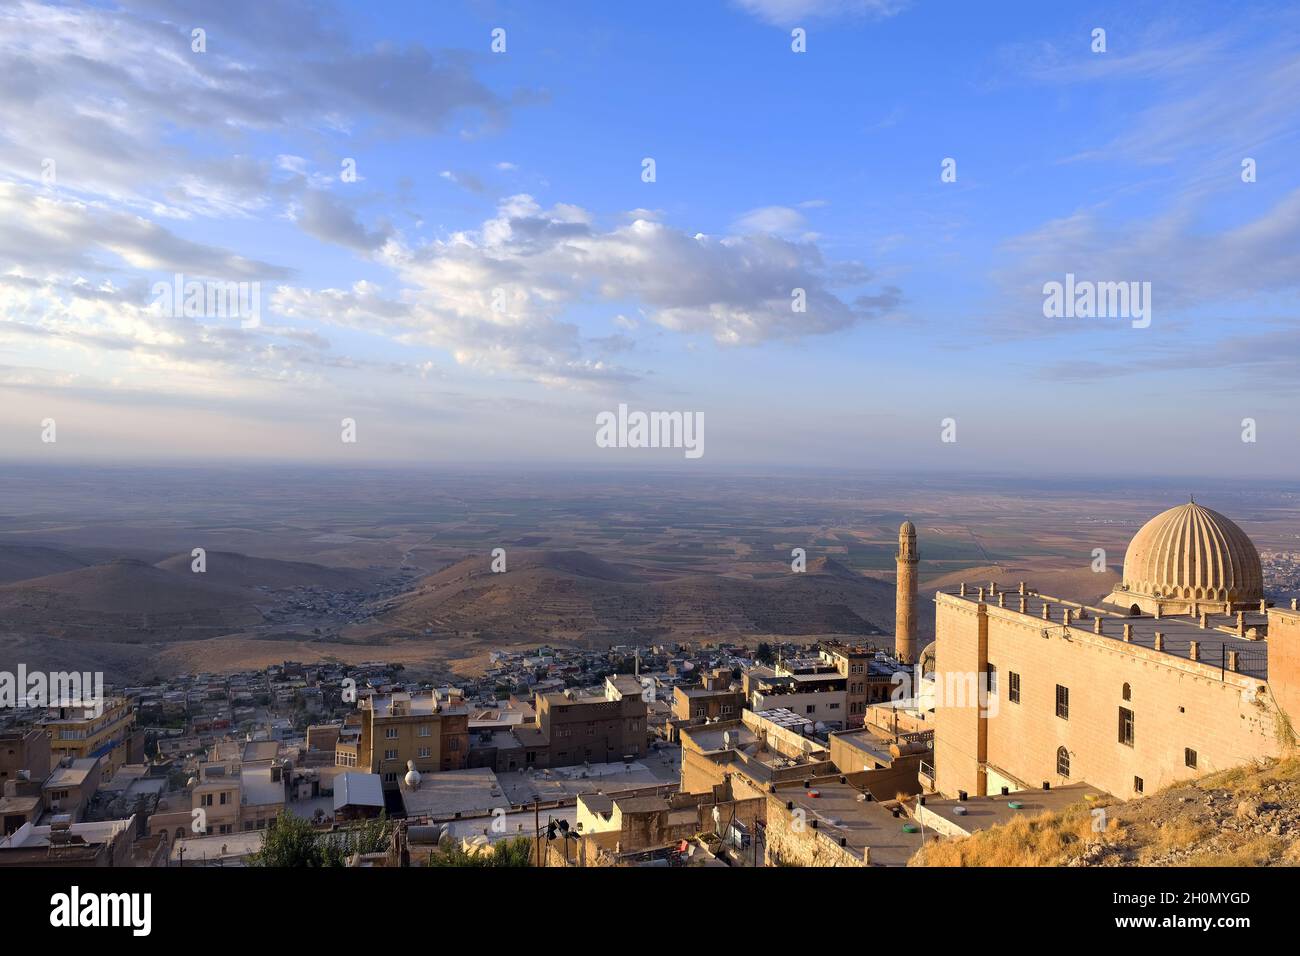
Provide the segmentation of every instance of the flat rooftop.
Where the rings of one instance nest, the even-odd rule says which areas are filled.
[[[511,804],[518,807],[529,804],[535,799],[543,802],[574,799],[579,795],[599,791],[610,792],[659,786],[676,786],[680,780],[680,747],[661,746],[660,750],[631,763],[617,762],[592,764],[588,766],[565,767],[534,771],[516,771],[499,774],[500,782]]]
[[[927,811],[940,817],[950,827],[967,834],[1007,823],[1018,816],[1033,816],[1046,812],[1060,811],[1091,796],[1097,799],[1106,796],[1104,792],[1086,783],[1077,783],[1044,790],[1025,790],[1003,795],[970,798],[966,802],[927,794],[925,807],[916,806],[917,817],[924,822]],[[1021,809],[1013,809],[1008,805],[1012,802],[1021,803]],[[958,813],[955,807],[965,807],[965,814]]]
[[[120,832],[133,825],[133,818],[107,821],[73,823],[69,831],[84,844],[101,844],[107,842]],[[49,846],[51,826],[46,825],[34,826],[28,823],[0,841],[0,849],[36,848]]]
[[[98,758],[81,758],[72,761],[71,766],[65,767],[57,767],[47,779],[43,785],[43,789],[51,789],[81,786],[98,763]]]
[[[489,768],[473,768],[451,771],[423,773],[418,788],[412,789],[402,780],[399,787],[402,801],[408,816],[427,816],[433,819],[451,819],[457,815],[484,814],[498,808],[508,810],[511,804],[494,771]]]
[[[903,826],[912,822],[905,814],[897,818],[879,801],[861,799],[862,791],[851,783],[815,782],[811,788],[796,786],[781,787],[772,796],[776,799],[793,803],[804,810],[809,825],[816,821],[817,829],[837,842],[842,836],[846,841],[846,849],[860,857],[868,850],[868,864],[874,866],[904,866],[922,845],[922,833],[905,833]]]
[[[461,698],[436,697],[430,692],[412,694],[400,693],[372,695],[367,699],[371,708],[377,717],[404,716],[435,716],[435,704],[438,708],[437,714],[469,714],[469,708]],[[399,709],[405,707],[405,713],[393,714],[393,706],[396,702]]]
[[[890,750],[890,742],[883,739],[867,728],[856,728],[856,729],[834,732],[832,738],[856,749],[876,760],[887,765],[893,762],[893,756]],[[860,771],[867,768],[860,766],[838,768],[842,771]]]
[[[1239,651],[1239,674],[1267,681],[1267,638],[1251,639],[1236,636],[1236,615],[1209,615],[1207,628],[1200,627],[1199,619],[1186,615],[1154,617],[1147,614],[1131,616],[1124,609],[1090,606],[1036,593],[1031,588],[1026,595],[1026,615],[1054,636],[1063,634],[1063,611],[1072,609],[1075,619],[1069,627],[1070,633],[1110,639],[1122,646],[1125,623],[1132,626],[1132,645],[1155,651],[1155,633],[1160,632],[1164,637],[1163,653],[1191,661],[1190,645],[1194,641],[1199,642],[1199,657],[1202,666],[1215,668],[1226,667],[1228,650]],[[991,610],[1018,615],[1020,596],[1017,586],[1005,589],[1006,607],[998,607],[998,596],[985,593],[985,602]],[[961,596],[959,587],[945,588],[938,592],[958,600],[979,604],[979,586],[966,585],[967,593]],[[1257,628],[1260,634],[1265,632],[1268,616],[1255,611],[1244,613],[1245,629]],[[1094,634],[1094,620],[1097,616],[1103,620],[1103,635]],[[1044,604],[1049,606],[1051,620],[1042,618]],[[1080,621],[1077,616],[1082,607],[1087,616]]]

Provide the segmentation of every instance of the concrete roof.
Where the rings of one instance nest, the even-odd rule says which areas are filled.
[[[408,816],[428,816],[435,819],[452,818],[457,814],[485,813],[497,808],[509,809],[511,805],[494,771],[489,768],[472,768],[452,771],[422,773],[419,788],[411,789],[402,778],[399,788],[402,800]]]
[[[905,833],[903,826],[912,821],[904,815],[896,818],[881,802],[861,800],[861,790],[853,785],[832,780],[828,782],[817,782],[810,788],[795,786],[779,788],[772,798],[793,803],[804,810],[809,826],[816,819],[819,831],[837,841],[841,836],[847,840],[846,848],[860,856],[867,848],[869,866],[905,866],[911,857],[922,845],[922,833]]]
[[[97,844],[107,842],[120,832],[133,824],[133,818],[105,821],[72,823],[70,833],[80,838],[87,844]],[[26,824],[0,842],[0,849],[28,848],[49,846],[51,826]]]
[[[1267,639],[1248,640],[1235,635],[1235,616],[1209,615],[1209,628],[1200,628],[1198,619],[1185,615],[1172,615],[1155,618],[1149,615],[1131,616],[1121,609],[1089,607],[1089,617],[1068,626],[1070,633],[1108,639],[1123,648],[1123,625],[1132,625],[1132,645],[1154,650],[1156,631],[1164,635],[1163,653],[1190,661],[1190,643],[1197,640],[1201,665],[1217,671],[1228,650],[1240,651],[1239,673],[1262,680],[1267,680]],[[1026,615],[1053,637],[1063,635],[1062,610],[1065,606],[1078,611],[1078,604],[1035,593],[1026,594]],[[986,595],[985,601],[991,612],[1019,614],[1019,590],[1006,590],[1006,607],[998,607],[996,596]],[[959,588],[944,589],[940,592],[958,600],[979,604],[978,592],[967,585],[967,595],[959,595]],[[1265,629],[1268,616],[1255,612],[1245,613],[1245,628]],[[1104,635],[1094,635],[1093,629],[1097,611],[1101,611]],[[1051,605],[1052,620],[1042,619],[1043,603]]]
[[[1105,796],[1104,792],[1086,783],[1077,783],[1046,790],[1023,790],[1004,795],[971,798],[963,802],[958,800],[927,795],[925,806],[916,806],[916,816],[924,823],[930,813],[941,818],[940,826],[967,834],[1006,823],[1018,816],[1035,816],[1046,811],[1060,811],[1091,796],[1098,797]],[[1012,809],[1008,804],[1014,801],[1022,804],[1022,809]],[[960,814],[954,809],[959,806],[965,807],[965,814]]]
[[[55,768],[43,785],[45,789],[81,786],[98,762],[99,758],[82,758],[71,761],[71,766]]]

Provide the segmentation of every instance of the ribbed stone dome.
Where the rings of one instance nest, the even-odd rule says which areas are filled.
[[[1233,604],[1258,604],[1262,596],[1262,570],[1259,555],[1252,541],[1237,525],[1221,514],[1191,502],[1165,511],[1148,521],[1131,540],[1124,561],[1123,586],[1129,592],[1166,601],[1200,601]]]

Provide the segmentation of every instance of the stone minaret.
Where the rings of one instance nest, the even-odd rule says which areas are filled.
[[[918,558],[915,527],[909,520],[900,525],[898,553],[896,557],[897,571],[896,601],[895,644],[896,657],[904,664],[916,663],[916,606],[918,586],[917,576]]]

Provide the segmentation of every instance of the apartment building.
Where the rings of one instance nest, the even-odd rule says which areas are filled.
[[[359,702],[361,729],[355,743],[341,739],[336,747],[336,765],[379,774],[385,791],[396,791],[410,761],[420,773],[464,769],[469,751],[469,709],[461,695],[455,691],[432,690],[417,692],[395,692],[368,696]]]
[[[50,750],[54,760],[67,757],[77,760],[88,758],[102,759],[102,773],[109,778],[126,763],[137,762],[142,755],[141,748],[135,744],[134,733],[136,718],[133,703],[126,697],[114,697],[106,700],[98,717],[83,708],[66,707],[52,708],[51,713],[40,725],[50,736]]]

